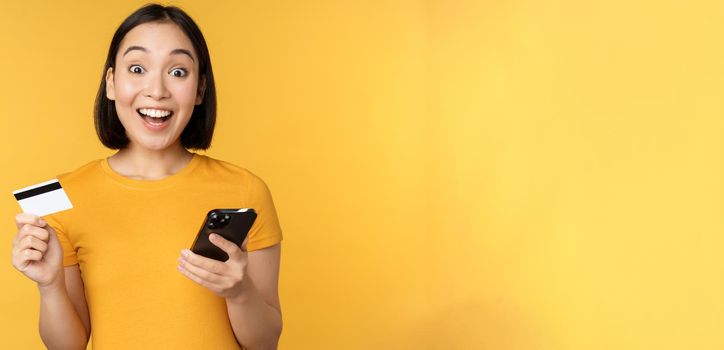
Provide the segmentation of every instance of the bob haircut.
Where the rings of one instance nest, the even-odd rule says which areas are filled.
[[[115,32],[110,45],[94,107],[94,119],[96,132],[103,145],[111,149],[121,149],[126,147],[130,142],[116,112],[115,103],[107,98],[105,77],[109,68],[113,68],[115,74],[115,60],[122,40],[129,31],[141,24],[152,22],[171,22],[176,24],[189,38],[196,52],[199,62],[199,88],[203,78],[206,84],[202,103],[194,107],[191,118],[180,136],[182,145],[185,149],[198,149],[205,150],[209,148],[213,135],[216,118],[216,97],[214,80],[208,48],[202,33],[192,18],[179,8],[174,6],[164,6],[157,4],[148,4],[137,10],[124,20]]]

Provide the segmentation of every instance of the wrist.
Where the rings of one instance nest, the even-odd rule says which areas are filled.
[[[38,283],[37,286],[41,296],[47,296],[56,295],[60,293],[67,293],[63,274],[51,281],[47,283]]]
[[[253,298],[257,291],[250,278],[245,278],[241,283],[239,287],[239,292],[234,295],[230,296],[226,298],[227,303],[238,305],[247,303]]]

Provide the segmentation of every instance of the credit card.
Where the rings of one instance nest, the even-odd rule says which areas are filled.
[[[14,191],[13,194],[18,202],[24,213],[31,213],[41,217],[72,208],[73,207],[66,193],[56,178],[45,182]]]

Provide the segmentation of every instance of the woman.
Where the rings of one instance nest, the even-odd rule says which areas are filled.
[[[41,218],[26,213],[16,216],[18,231],[13,244],[13,266],[37,284],[41,295],[40,336],[48,348],[85,349],[92,331],[95,349],[189,349],[276,348],[282,325],[278,290],[281,232],[269,190],[261,179],[244,169],[188,150],[209,148],[215,124],[216,107],[214,81],[208,50],[201,32],[191,18],[180,9],[153,4],[135,11],[119,26],[112,40],[96,102],[95,125],[102,144],[119,152],[105,159],[96,160],[58,177],[75,208]],[[209,239],[230,256],[225,262],[205,258],[186,249],[190,246],[205,215],[211,208],[254,208],[258,215],[242,248],[213,233]]]

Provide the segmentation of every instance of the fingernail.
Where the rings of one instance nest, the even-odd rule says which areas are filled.
[[[182,250],[181,253],[183,257],[188,257],[189,255],[189,254],[188,250]]]
[[[215,233],[211,233],[209,236],[210,241],[211,240],[215,240],[217,239],[217,235]]]
[[[41,217],[38,222],[41,226],[45,226],[46,224],[45,219],[44,221]]]

